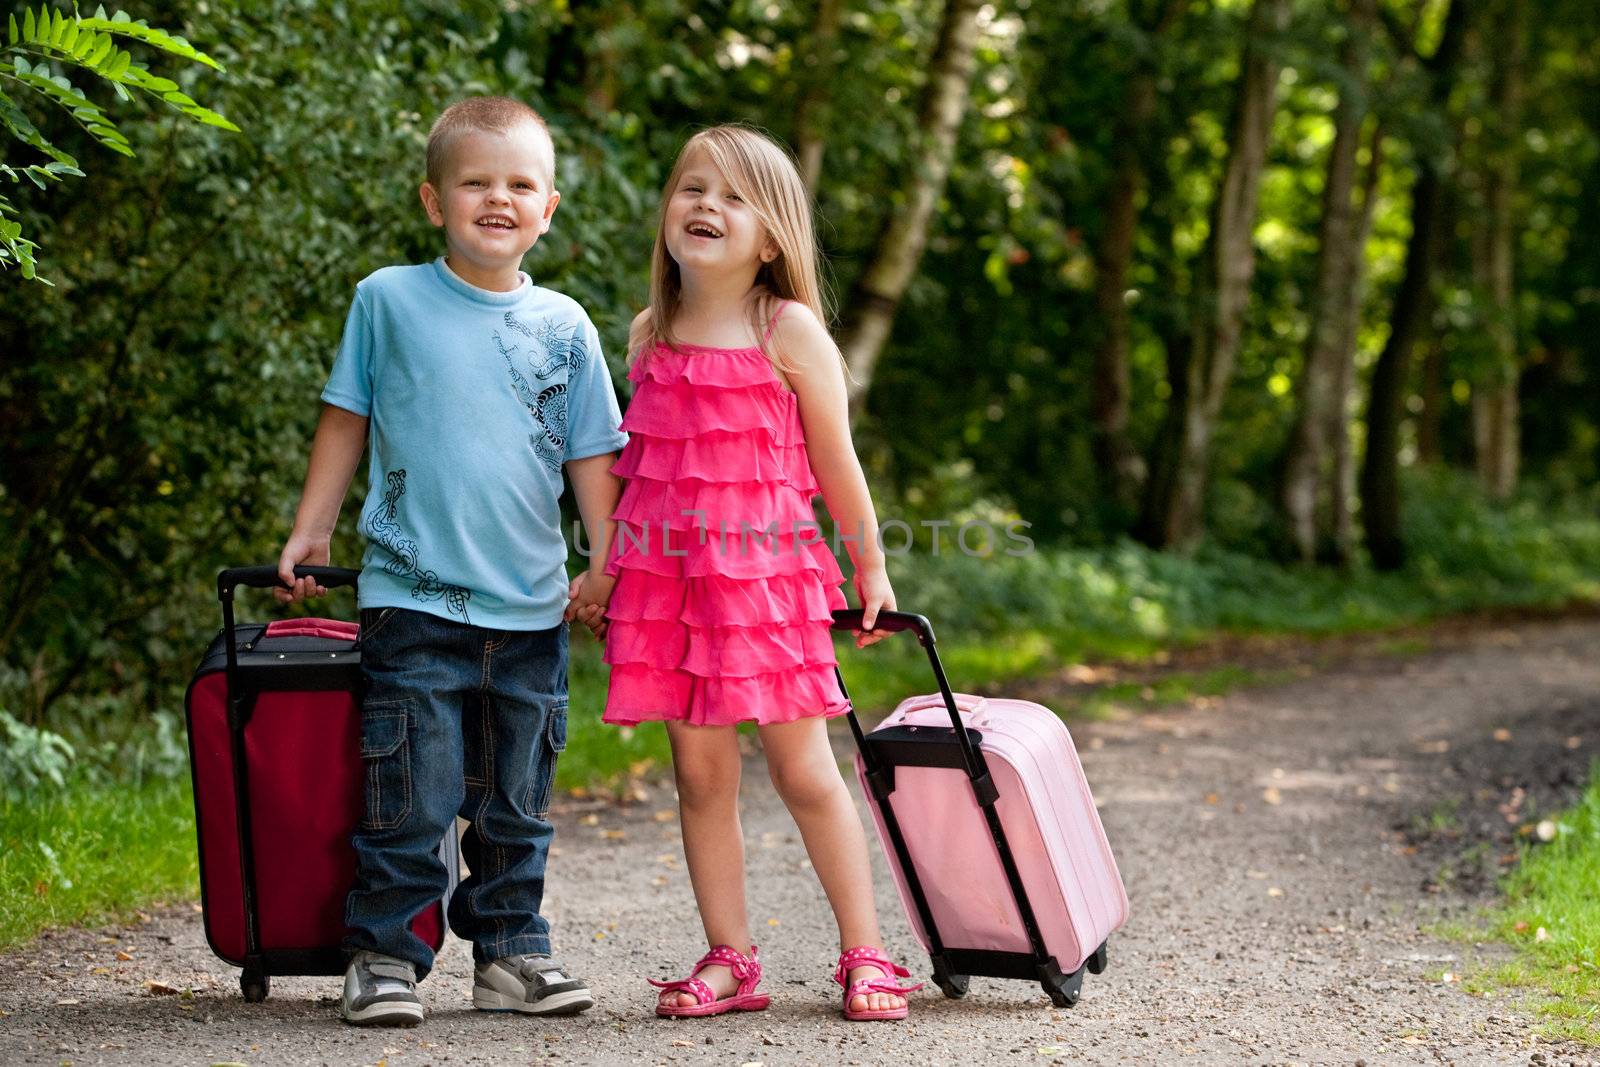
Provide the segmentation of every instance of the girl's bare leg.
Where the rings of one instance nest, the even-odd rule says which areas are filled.
[[[863,828],[828,741],[825,720],[819,717],[759,727],[771,780],[794,819],[839,926],[841,951],[864,944],[882,948],[872,888],[870,862]],[[854,1010],[885,1010],[905,1004],[903,997],[875,992],[867,997],[856,996],[851,1005]],[[866,967],[850,971],[848,981],[879,976],[878,968]]]
[[[709,946],[725,944],[742,953],[749,953],[750,943],[745,897],[743,840],[738,808],[741,760],[734,727],[699,727],[680,722],[668,722],[685,857]],[[720,998],[736,991],[738,984],[727,967],[713,964],[698,975]],[[692,1006],[697,999],[688,993],[662,991],[661,1003]]]

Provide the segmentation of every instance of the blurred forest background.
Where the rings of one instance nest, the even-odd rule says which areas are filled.
[[[129,7],[131,15],[185,36],[226,70],[150,61],[243,132],[206,128],[141,97],[125,103],[79,80],[118,120],[136,155],[114,156],[43,97],[17,101],[88,173],[45,189],[5,184],[49,286],[0,273],[0,693],[7,791],[28,796],[76,762],[109,781],[183,774],[181,691],[218,622],[212,580],[220,566],[273,560],[289,528],[323,384],[355,282],[385,264],[429,260],[442,246],[417,204],[425,132],[444,105],[471,92],[516,94],[547,115],[556,138],[561,209],[526,264],[537,280],[580,299],[601,329],[617,378],[627,322],[643,302],[658,187],[681,141],[701,124],[744,120],[791,144],[813,186],[844,351],[859,382],[857,438],[885,518],[1032,523],[1032,556],[975,558],[955,550],[954,528],[891,566],[901,604],[940,623],[962,684],[974,686],[1094,655],[1130,654],[1216,631],[1368,628],[1502,604],[1555,604],[1600,593],[1600,9],[1590,0],[568,0],[564,2],[199,0]],[[656,742],[628,735],[572,745],[569,783],[650,757]],[[602,677],[591,644],[575,635],[574,716],[596,718]],[[358,562],[351,499],[334,562]],[[27,145],[7,143],[7,163],[32,162]]]

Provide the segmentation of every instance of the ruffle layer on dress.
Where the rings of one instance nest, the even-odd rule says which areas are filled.
[[[767,435],[738,431],[716,430],[694,438],[655,437],[635,431],[633,436],[651,438],[634,449],[625,449],[610,471],[623,478],[647,478],[664,483],[689,478],[705,483],[732,483],[753,482],[790,484],[809,497],[817,492],[804,444],[778,445]]]
[[[686,578],[666,577],[647,570],[633,570],[629,575],[627,595],[620,599],[614,597],[606,613],[612,622],[678,622],[697,627],[726,626],[731,618],[739,620],[739,625],[752,626],[803,622],[829,623],[832,611],[847,606],[837,588],[830,588],[807,573],[770,576],[758,581],[742,580],[719,575]]]
[[[847,713],[849,705],[842,696],[832,666],[760,676],[703,678],[682,670],[666,671],[635,664],[613,666],[604,721],[618,725],[633,725],[648,721],[679,720],[694,725],[732,725],[746,720],[767,725],[820,716],[831,717]]]
[[[795,401],[759,349],[656,348],[629,371],[637,389],[622,424],[631,438],[611,470],[629,480],[613,516],[620,523],[606,571],[620,578],[607,612],[610,621],[605,656],[612,673],[604,721],[620,724],[679,719],[698,725],[783,722],[849,710],[835,678],[830,612],[844,607],[843,574],[817,529],[811,499],[817,493]]]

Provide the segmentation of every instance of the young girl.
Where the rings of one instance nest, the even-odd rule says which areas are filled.
[[[685,979],[662,983],[656,1013],[665,1016],[706,1016],[767,1007],[746,912],[742,834],[737,804],[741,765],[735,723],[757,722],[770,777],[797,824],[839,927],[841,953],[836,970],[846,1019],[905,1018],[908,972],[884,957],[876,917],[865,836],[829,743],[825,721],[849,708],[835,677],[829,611],[846,607],[842,574],[816,529],[811,499],[819,491],[849,546],[865,629],[855,635],[862,647],[885,635],[869,633],[879,611],[895,608],[868,489],[849,434],[844,363],[824,324],[808,195],[788,154],[766,136],[746,127],[720,126],[696,134],[680,153],[664,191],[653,256],[650,307],[635,320],[628,345],[635,392],[622,426],[632,434],[613,471],[628,480],[616,512],[617,534],[607,572],[617,577],[604,624],[611,683],[604,720],[619,725],[664,719],[671,743],[687,865],[710,949]]]

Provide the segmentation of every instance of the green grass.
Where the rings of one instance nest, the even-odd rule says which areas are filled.
[[[1591,768],[1590,785],[1577,806],[1552,819],[1558,834],[1550,843],[1524,845],[1521,862],[1505,881],[1506,901],[1487,915],[1482,925],[1438,931],[1463,939],[1480,940],[1486,937],[1506,942],[1516,948],[1515,960],[1470,976],[1464,986],[1471,992],[1508,987],[1529,992],[1534,1009],[1543,1017],[1541,1030],[1548,1036],[1600,1047],[1600,765]]]
[[[22,800],[0,801],[0,949],[24,942],[46,927],[96,923],[126,917],[158,900],[192,898],[199,882],[190,785],[187,776],[173,779],[151,778],[140,784],[103,785],[76,778],[65,788]]]

